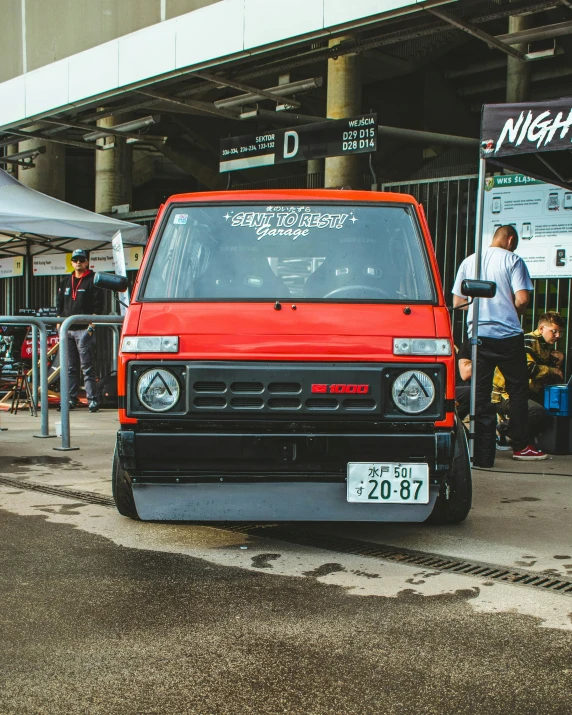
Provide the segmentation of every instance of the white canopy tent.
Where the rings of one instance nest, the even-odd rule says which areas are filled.
[[[70,252],[78,248],[92,250],[109,245],[114,235],[120,230],[124,244],[145,245],[147,237],[146,227],[116,219],[92,212],[53,198],[26,187],[4,171],[0,169],[0,254],[5,256],[24,255],[34,255],[40,253]]]

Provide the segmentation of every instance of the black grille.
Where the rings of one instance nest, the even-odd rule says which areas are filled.
[[[370,411],[375,409],[376,405],[375,400],[366,398],[362,399],[354,398],[348,398],[343,401],[342,405],[344,409],[351,410]]]
[[[305,405],[307,409],[312,410],[337,410],[339,405],[338,399],[331,397],[324,398],[310,398],[306,400]]]
[[[301,385],[298,383],[274,382],[268,385],[268,392],[272,394],[289,393],[293,394],[297,394],[301,392]]]
[[[284,398],[274,397],[269,399],[267,404],[270,409],[277,410],[296,410],[301,408],[301,401],[296,398]]]
[[[226,384],[223,382],[213,382],[202,381],[198,382],[195,382],[193,386],[194,391],[198,393],[222,393],[226,391]]]
[[[231,407],[237,409],[262,409],[264,406],[264,402],[262,398],[256,397],[236,397],[231,399],[230,404]]]
[[[259,382],[233,382],[230,388],[232,393],[262,393],[264,389],[264,385]]]
[[[226,401],[224,397],[206,397],[196,397],[193,402],[193,404],[196,408],[203,409],[218,409],[226,407]]]

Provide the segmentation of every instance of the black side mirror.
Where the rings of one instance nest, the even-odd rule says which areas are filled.
[[[127,277],[115,274],[100,272],[96,272],[94,279],[94,285],[98,287],[116,292],[122,293],[126,291],[128,287],[128,281]]]
[[[493,298],[496,294],[497,284],[492,281],[464,279],[461,284],[461,293],[465,296],[475,298]]]

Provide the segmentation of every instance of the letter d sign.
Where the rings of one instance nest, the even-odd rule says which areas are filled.
[[[286,131],[284,135],[284,142],[283,159],[289,159],[295,157],[298,151],[299,147],[299,134],[295,131]]]

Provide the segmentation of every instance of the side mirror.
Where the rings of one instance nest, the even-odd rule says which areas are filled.
[[[497,284],[492,281],[476,280],[464,279],[461,284],[461,293],[465,296],[475,298],[493,298],[496,294]]]
[[[122,293],[126,291],[128,287],[128,281],[127,277],[115,274],[100,272],[96,272],[94,279],[94,285],[98,287],[116,292]]]

